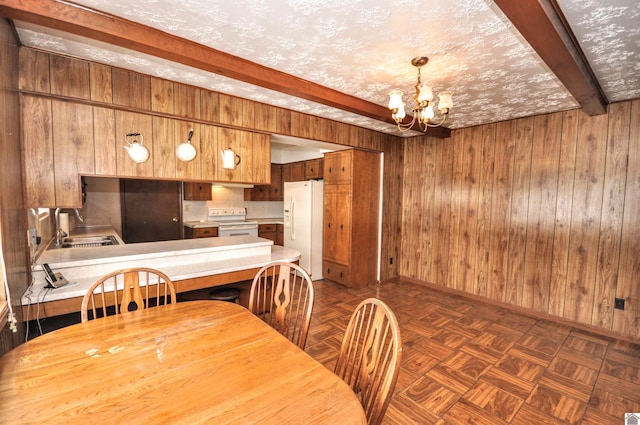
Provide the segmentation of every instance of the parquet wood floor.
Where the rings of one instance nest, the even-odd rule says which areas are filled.
[[[357,304],[363,299],[373,296],[385,301],[394,311],[399,321],[403,343],[403,358],[398,382],[384,421],[386,425],[435,424],[512,424],[516,425],[551,424],[619,425],[624,423],[624,412],[640,412],[640,345],[601,336],[550,321],[537,319],[505,309],[407,282],[398,281],[355,291],[329,281],[315,281],[316,300],[306,348],[307,352],[331,370],[334,366],[346,325]]]

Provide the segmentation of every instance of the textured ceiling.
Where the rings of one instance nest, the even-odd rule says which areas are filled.
[[[413,87],[416,81],[416,70],[409,62],[415,56],[428,55],[431,61],[422,69],[423,81],[429,81],[436,93],[447,90],[454,93],[454,107],[446,124],[451,129],[580,107],[578,103],[493,2],[488,0],[452,0],[426,3],[418,0],[237,0],[233,2],[217,0],[74,0],[78,4],[128,19],[377,104],[386,106],[390,89],[403,89],[408,109],[412,106]],[[115,46],[17,20],[15,24],[21,41],[24,45],[120,67],[233,95],[396,134],[394,125],[327,106]],[[608,101],[617,101],[640,97],[640,7],[635,0],[611,0],[606,2],[587,0],[557,0],[560,5]]]

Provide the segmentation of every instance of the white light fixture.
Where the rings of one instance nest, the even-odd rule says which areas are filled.
[[[389,93],[390,98],[388,107],[392,112],[392,117],[396,123],[399,131],[404,132],[410,130],[417,121],[420,131],[426,131],[430,127],[437,127],[443,124],[446,119],[448,114],[453,106],[452,94],[447,92],[439,94],[438,108],[441,115],[439,122],[435,123],[432,122],[435,115],[434,110],[433,93],[432,88],[425,83],[421,83],[421,67],[427,64],[429,60],[426,56],[412,58],[411,64],[418,68],[418,78],[415,87],[413,114],[411,121],[406,124],[402,122],[406,115],[405,109],[405,105],[402,99],[403,91],[395,90]]]
[[[128,146],[124,146],[124,148],[127,152],[130,158],[136,163],[143,163],[147,161],[149,157],[149,151],[143,144],[143,136],[139,133],[129,133],[125,135],[125,140]],[[133,142],[129,142],[129,137],[133,137]],[[140,137],[140,143],[135,138],[135,137]]]
[[[182,161],[186,162],[190,161],[194,159],[196,155],[196,149],[191,143],[191,139],[193,135],[194,130],[190,128],[187,141],[182,143],[177,147],[176,152],[177,157]]]

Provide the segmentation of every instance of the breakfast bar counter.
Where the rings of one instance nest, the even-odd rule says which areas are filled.
[[[40,256],[32,273],[33,283],[22,296],[23,314],[26,320],[35,318],[35,304],[39,304],[38,309],[38,318],[47,317],[79,311],[82,298],[91,284],[100,277],[118,269],[133,267],[148,267],[158,269],[164,273],[173,281],[177,292],[184,292],[253,279],[258,269],[272,261],[282,261],[295,262],[301,256],[299,251],[274,245],[272,241],[258,237],[246,236],[191,239],[85,248],[53,249],[47,250]],[[69,284],[56,289],[47,288],[42,265],[48,263],[54,273],[61,273]]]

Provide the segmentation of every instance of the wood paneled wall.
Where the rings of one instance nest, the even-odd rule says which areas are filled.
[[[20,142],[20,119],[19,98],[17,93],[18,71],[18,46],[12,29],[6,19],[0,19],[0,79],[2,83],[0,89],[0,167],[2,171],[0,175],[0,222],[2,238],[2,251],[6,276],[15,313],[19,322],[17,333],[12,333],[7,325],[0,329],[0,355],[18,345],[25,336],[21,322],[21,308],[16,308],[20,303],[20,299],[26,288],[29,276],[29,264],[26,234],[27,225],[21,181],[22,177]]]
[[[500,302],[567,319],[640,340],[640,124],[640,100],[611,104],[607,115],[590,117],[578,110],[532,117],[453,131],[450,139],[416,138],[405,141],[401,256],[400,275],[485,297]],[[625,298],[625,310],[614,309],[614,298]]]

